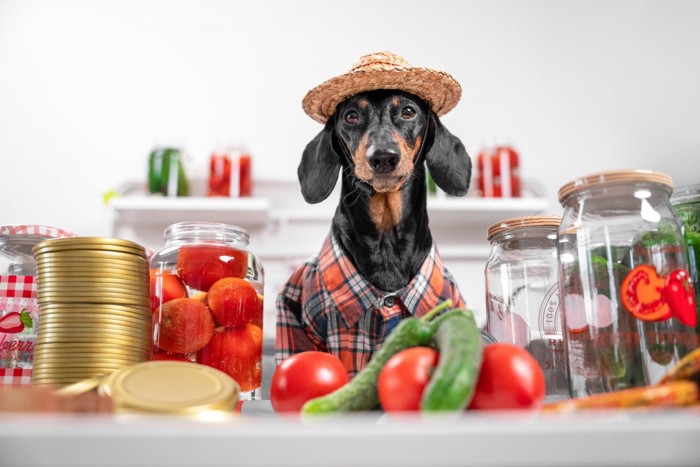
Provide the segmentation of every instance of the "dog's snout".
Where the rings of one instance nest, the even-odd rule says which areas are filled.
[[[394,171],[399,162],[400,156],[398,152],[390,149],[383,149],[370,152],[367,159],[370,166],[375,173],[388,173]]]

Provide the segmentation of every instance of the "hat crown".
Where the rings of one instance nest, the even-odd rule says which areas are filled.
[[[411,68],[410,64],[406,59],[399,55],[385,51],[383,52],[376,52],[362,56],[350,69],[350,73],[371,71],[376,70]]]

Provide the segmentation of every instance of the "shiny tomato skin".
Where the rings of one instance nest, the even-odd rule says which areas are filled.
[[[270,398],[273,409],[277,412],[299,412],[306,401],[326,395],[345,385],[349,380],[347,371],[340,359],[331,354],[318,351],[306,351],[289,357],[278,365],[272,377],[270,389]]]
[[[543,372],[538,363],[531,354],[524,349],[511,344],[503,343],[487,344],[484,348],[482,364],[473,398],[468,407],[470,409],[501,409],[505,410],[537,408],[543,404],[545,393],[545,380]]]
[[[151,310],[154,311],[163,304],[174,299],[187,297],[187,291],[183,283],[178,276],[166,270],[152,269],[149,271],[150,279],[150,292]]]
[[[214,283],[223,278],[228,277],[246,278],[248,266],[248,252],[227,246],[207,245],[187,245],[180,248],[178,255],[177,272],[179,276],[187,286],[197,290],[207,292]]]
[[[252,391],[261,386],[263,333],[261,328],[251,324],[246,324],[245,326],[236,328],[218,328],[208,344],[197,353],[196,359],[197,363],[208,365],[226,373],[238,383],[242,392]]]
[[[209,308],[216,322],[220,325],[238,327],[243,326],[248,323],[252,323],[261,327],[262,313],[259,303],[259,295],[253,286],[243,279],[235,277],[227,277],[220,280],[213,284],[209,290],[207,300]]]
[[[397,412],[416,411],[420,410],[421,401],[425,388],[428,384],[433,371],[438,362],[439,354],[435,349],[424,347],[413,347],[402,351],[392,356],[382,369],[379,375],[377,385],[380,403],[385,412]]]

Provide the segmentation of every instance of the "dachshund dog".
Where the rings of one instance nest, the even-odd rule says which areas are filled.
[[[402,91],[377,90],[358,94],[343,102],[318,136],[306,146],[298,172],[304,199],[310,203],[317,203],[327,198],[334,188],[341,168],[342,187],[341,200],[332,222],[332,231],[363,276],[380,290],[391,291],[403,288],[418,271],[432,246],[426,202],[427,189],[424,161],[437,185],[450,195],[462,196],[468,191],[471,174],[471,161],[462,142],[447,130],[422,99]]]
[[[302,194],[308,203],[320,203],[332,193],[340,174],[342,182],[340,200],[332,220],[331,231],[321,253],[295,272],[278,296],[276,357],[278,364],[286,357],[307,350],[318,350],[332,353],[339,357],[351,376],[360,370],[399,320],[410,315],[421,316],[440,301],[451,297],[455,306],[463,305],[459,290],[437,255],[429,227],[427,205],[426,165],[437,185],[450,195],[461,196],[468,191],[471,172],[471,161],[461,141],[447,130],[424,100],[408,92],[382,89],[357,93],[339,104],[321,132],[305,147],[298,170]]]

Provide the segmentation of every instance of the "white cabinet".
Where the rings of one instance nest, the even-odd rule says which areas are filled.
[[[329,232],[331,220],[339,199],[338,189],[325,201],[316,205],[308,205],[301,196],[297,180],[256,181],[254,197],[240,199],[199,197],[169,198],[138,193],[127,194],[113,198],[109,203],[111,235],[135,241],[155,251],[163,246],[163,231],[169,224],[185,221],[209,221],[235,224],[250,231],[250,249],[259,256],[265,268],[265,314],[264,331],[267,338],[274,335],[274,302],[278,291],[291,273],[302,261],[319,250],[325,237]],[[445,263],[457,281],[469,307],[474,310],[479,324],[485,321],[484,278],[483,271],[489,252],[486,231],[490,225],[507,218],[548,212],[548,200],[540,198],[486,199],[473,197],[457,198],[432,195],[428,200],[428,211],[432,234]]]

